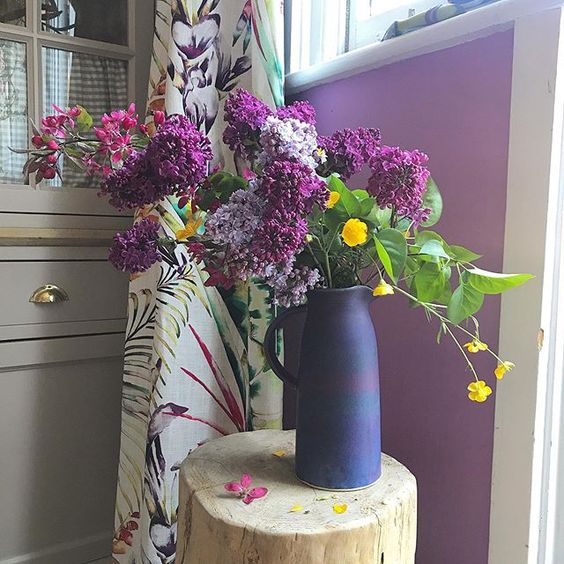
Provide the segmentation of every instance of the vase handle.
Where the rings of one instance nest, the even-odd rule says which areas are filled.
[[[266,359],[271,368],[277,376],[284,382],[295,388],[297,388],[298,380],[294,375],[290,373],[280,361],[276,353],[276,331],[282,328],[282,325],[285,320],[295,315],[305,313],[307,306],[302,305],[287,309],[277,316],[269,325],[265,334],[263,347]]]

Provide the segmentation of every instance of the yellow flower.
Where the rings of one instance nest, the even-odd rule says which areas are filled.
[[[339,193],[335,191],[331,191],[327,202],[327,208],[331,209],[332,208],[337,204],[341,197]]]
[[[467,388],[469,392],[468,396],[470,400],[477,402],[482,402],[486,401],[487,397],[492,394],[492,389],[487,385],[485,381],[481,380],[470,383]]]
[[[348,507],[349,506],[345,503],[341,503],[343,504],[334,504],[333,507],[333,511],[338,514],[341,514],[347,511]]]
[[[393,287],[382,279],[378,285],[374,288],[373,293],[374,296],[378,296],[393,295],[394,291]]]
[[[500,380],[504,377],[505,373],[511,371],[515,366],[515,364],[509,361],[502,361],[497,367],[494,371],[496,378]]]
[[[463,346],[471,353],[477,353],[480,351],[484,351],[488,349],[488,345],[485,343],[477,339],[473,339],[472,341],[464,344]]]
[[[344,225],[341,235],[346,245],[353,247],[363,244],[367,241],[368,235],[368,228],[367,224],[356,218],[350,218]]]
[[[183,229],[176,231],[176,236],[177,240],[184,240],[194,236],[199,228],[204,222],[199,218],[194,220],[195,219],[190,218]]]

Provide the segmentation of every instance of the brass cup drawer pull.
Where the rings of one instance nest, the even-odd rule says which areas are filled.
[[[29,302],[34,303],[56,303],[68,301],[69,297],[66,291],[54,284],[46,284],[36,289],[29,299]]]

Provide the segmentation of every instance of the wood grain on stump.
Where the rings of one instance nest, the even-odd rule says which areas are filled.
[[[294,431],[265,430],[231,435],[208,443],[193,451],[183,463],[180,472],[180,495],[177,540],[177,564],[414,564],[416,538],[416,480],[402,464],[383,454],[381,479],[371,487],[353,492],[327,492],[302,484],[294,475]],[[267,486],[269,493],[247,506],[235,495],[224,490],[224,483],[239,480],[245,472],[253,477],[253,486]],[[347,510],[340,514],[334,512],[333,505],[347,504]],[[304,507],[299,512],[290,512],[295,505]],[[272,454],[283,450],[286,455],[279,457]]]

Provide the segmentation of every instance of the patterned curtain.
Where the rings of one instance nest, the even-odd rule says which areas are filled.
[[[267,427],[280,428],[282,412],[282,385],[267,368],[262,352],[261,340],[272,314],[267,291],[258,285],[244,285],[226,293],[204,286],[204,276],[180,247],[170,251],[161,263],[131,281],[122,398],[122,433],[113,550],[114,562],[133,564],[170,564],[175,559],[178,467],[190,451],[206,441],[235,432]],[[149,109],[185,114],[211,138],[217,166],[234,167],[233,158],[221,141],[224,102],[231,89],[245,87],[272,105],[283,103],[282,35],[283,13],[282,0],[158,0],[151,72]],[[170,200],[140,211],[137,216],[155,218],[170,235],[193,221],[188,207],[180,209],[176,200]]]
[[[382,41],[406,34],[465,13],[476,8],[499,1],[500,0],[448,0],[448,3],[444,3],[418,14],[403,20],[394,22],[386,32],[382,39]]]

